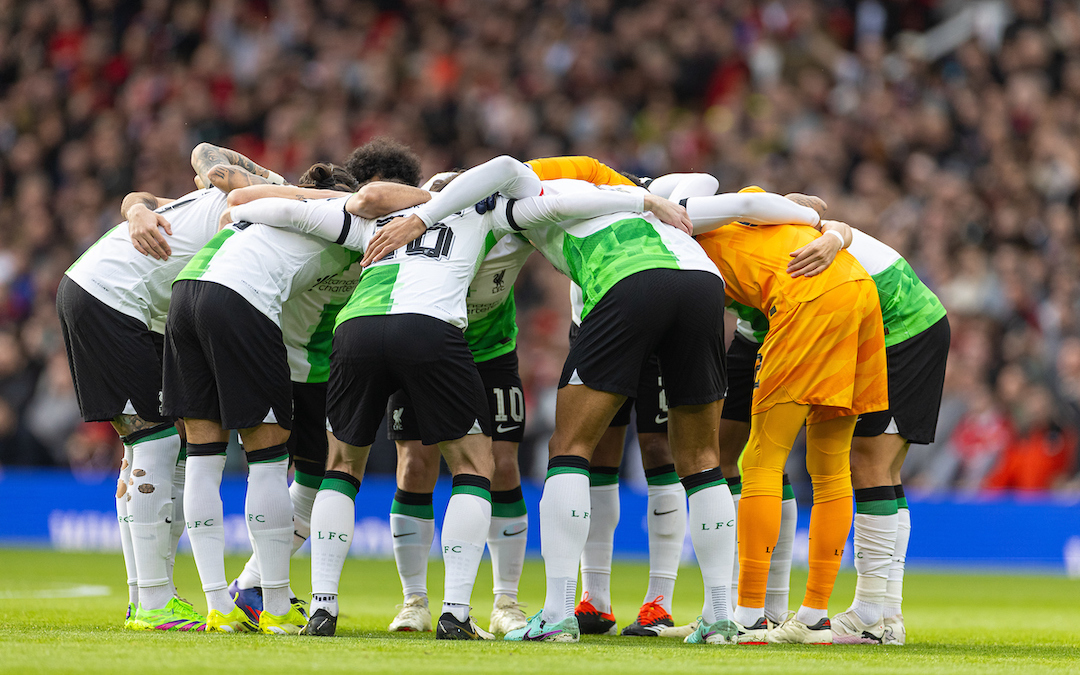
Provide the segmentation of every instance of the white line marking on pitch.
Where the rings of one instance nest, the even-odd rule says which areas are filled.
[[[88,585],[84,584],[65,588],[22,591],[0,591],[0,600],[33,599],[54,599],[109,596],[112,592],[109,586],[101,585]]]

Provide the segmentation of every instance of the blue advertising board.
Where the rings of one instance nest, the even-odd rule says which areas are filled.
[[[909,566],[943,566],[969,568],[1022,568],[1080,575],[1080,500],[1079,496],[927,495],[909,494],[913,529],[907,558]],[[60,550],[120,550],[114,503],[115,475],[79,475],[64,471],[16,469],[8,468],[0,472],[0,545],[50,547]],[[365,480],[356,503],[357,524],[351,551],[355,556],[388,557],[393,553],[388,514],[395,487],[392,477],[376,476]],[[646,498],[644,487],[622,485],[620,493],[622,518],[615,535],[615,555],[623,558],[647,557]],[[250,552],[243,511],[246,482],[242,476],[227,475],[222,483],[227,549],[234,552]],[[540,485],[527,484],[522,487],[529,510],[530,526],[528,551],[539,556],[538,517]],[[805,564],[808,510],[801,512],[794,556],[797,564]],[[435,493],[435,511],[439,514],[451,496],[449,482],[442,481]],[[688,559],[693,557],[688,539],[684,550]]]

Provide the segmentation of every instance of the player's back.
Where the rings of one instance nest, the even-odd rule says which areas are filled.
[[[220,216],[227,206],[227,195],[215,187],[192,192],[156,210],[170,222],[173,234],[165,235],[171,250],[170,257],[165,262],[139,253],[131,243],[127,221],[119,224],[90,247],[66,272],[69,277],[90,294],[116,310],[144,321],[153,331],[162,332],[169,305],[172,282],[189,261],[216,233]]]
[[[791,253],[821,236],[814,228],[793,225],[755,226],[734,223],[697,237],[698,242],[720,269],[727,283],[726,293],[731,300],[767,313],[771,308],[788,303],[809,301],[841,284],[870,277],[854,257],[842,250],[830,267],[817,276],[792,278],[786,271]]]

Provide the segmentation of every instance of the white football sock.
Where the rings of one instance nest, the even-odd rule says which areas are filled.
[[[824,619],[828,618],[828,609],[822,609],[812,608],[802,605],[797,611],[795,617],[796,620],[808,626],[812,626]]]
[[[541,548],[547,580],[547,591],[542,617],[546,622],[559,622],[573,615],[579,561],[589,535],[591,502],[586,463],[582,458],[571,458],[582,460],[572,467],[564,465],[550,466],[539,507],[540,517]],[[564,460],[558,456],[555,461]]]
[[[467,620],[471,597],[491,520],[490,482],[478,476],[460,474],[454,478],[454,490],[448,503],[441,533],[441,541],[445,573],[443,601],[443,612],[451,612],[461,621]],[[486,484],[483,488],[472,483],[481,482]],[[465,485],[460,484],[463,479],[470,481]]]
[[[614,532],[618,524],[620,515],[619,487],[617,482],[609,485],[595,485],[590,487],[589,533],[581,557],[582,589],[582,599],[588,598],[589,602],[601,613],[611,613],[611,598],[610,585]]]
[[[128,503],[130,499],[128,482],[130,478],[132,457],[132,447],[124,444],[124,455],[119,473],[115,500],[122,551],[126,570],[126,579],[129,595],[129,602],[137,607],[139,602],[138,576],[130,529],[131,518],[129,514]]]
[[[403,596],[407,598],[413,595],[427,596],[426,581],[429,555],[431,551],[435,528],[434,519],[396,513],[390,513],[390,522],[393,539],[393,552],[402,586]]]
[[[333,616],[338,616],[339,610],[336,594],[325,593],[327,594],[313,594],[310,609],[310,615],[321,609],[324,609]]]
[[[649,585],[643,604],[656,601],[670,614],[673,593],[677,576],[687,525],[686,499],[684,487],[678,483],[663,485],[650,485],[648,489],[647,514],[649,553]]]
[[[184,508],[189,540],[207,601],[208,611],[215,610],[228,614],[236,607],[227,591],[224,561],[224,539],[223,510],[220,492],[220,484],[226,459],[224,455],[188,456]]]
[[[742,626],[749,627],[753,625],[764,616],[764,607],[756,608],[749,608],[737,605],[732,615],[733,620]]]
[[[792,564],[793,547],[798,517],[798,507],[795,499],[784,499],[781,503],[781,525],[777,544],[771,558],[765,598],[765,617],[776,623],[780,623],[788,610],[790,586],[790,572]]]
[[[505,595],[516,601],[525,554],[528,534],[528,519],[527,514],[513,517],[492,517],[487,539],[487,543],[492,562],[493,582],[493,596]]]
[[[896,540],[889,573],[883,614],[885,618],[901,615],[902,601],[903,581],[907,551],[911,528],[909,508],[902,506],[898,510],[898,523]]]
[[[337,596],[341,572],[352,542],[355,525],[355,491],[349,489],[346,481],[338,480],[333,483],[351,494],[325,487],[330,482],[324,478],[324,487],[319,490],[313,506],[311,520],[311,539],[312,591],[313,597],[320,594]],[[312,611],[317,608],[313,604]]]
[[[186,458],[177,462],[174,471],[172,498],[172,510],[170,532],[170,543],[168,551],[167,566],[168,575],[173,588],[174,595],[178,595],[173,576],[178,545],[185,529],[185,519],[183,505],[183,500],[186,471]]]
[[[246,503],[247,522],[262,579],[264,610],[275,616],[284,616],[290,609],[289,566],[293,540],[293,515],[287,479],[288,465],[288,454],[281,445],[281,455],[276,459],[249,463],[248,484]]]
[[[168,427],[169,435],[159,438],[149,437],[134,442],[131,477],[133,482],[129,487],[131,498],[128,507],[131,518],[130,530],[139,579],[141,607],[148,610],[163,609],[173,595],[167,564],[171,535],[173,476],[180,446],[180,438],[174,427]]]
[[[854,535],[855,567],[858,575],[855,593],[855,601],[851,607],[865,624],[873,625],[881,619],[896,540],[898,519],[897,514],[875,515],[864,513],[856,513],[854,517]]]
[[[295,481],[288,487],[293,510],[293,524],[294,534],[292,552],[296,552],[310,536],[310,523],[312,508],[319,489],[303,485]]]
[[[691,484],[687,487],[689,510],[688,525],[703,578],[704,592],[703,620],[709,624],[718,621],[729,620],[731,615],[730,594],[733,554],[736,532],[736,519],[730,491],[726,483],[714,484],[714,480],[706,480],[704,488],[698,477],[714,471],[718,480],[722,480],[719,470],[714,469],[682,479],[684,485]]]

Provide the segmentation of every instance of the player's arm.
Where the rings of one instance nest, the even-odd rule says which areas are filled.
[[[309,199],[323,199],[341,197],[341,192],[327,189],[308,188],[286,185],[263,184],[242,187],[229,192],[227,202],[230,207],[241,205],[257,199],[272,197],[300,200]]]
[[[393,182],[372,182],[366,184],[350,197],[346,204],[346,210],[359,217],[369,219],[377,218],[390,213],[428,202],[432,197],[431,193],[426,190],[411,186]]]
[[[654,179],[648,185],[648,190],[652,193],[675,202],[691,197],[699,197],[716,195],[720,183],[714,176],[704,173],[674,173],[664,175]]]
[[[759,192],[723,193],[706,197],[692,197],[683,201],[694,227],[694,234],[700,234],[737,221],[758,225],[785,224],[803,225],[816,227],[820,221],[819,213],[812,208],[798,204],[778,194]]]
[[[228,209],[223,217],[232,222],[246,222],[261,223],[273,227],[288,228],[318,237],[352,250],[363,250],[363,227],[354,227],[354,216],[343,209],[343,199],[301,200],[273,197],[256,200]]]
[[[581,180],[598,185],[636,185],[634,182],[594,158],[586,156],[566,156],[535,159],[526,163],[537,175],[542,180],[565,179],[574,179]]]
[[[792,259],[786,268],[791,277],[805,276],[810,277],[818,275],[830,266],[840,250],[848,248],[852,241],[852,228],[844,222],[829,220],[822,220],[818,228],[824,235],[789,254]]]
[[[173,199],[157,197],[147,192],[132,192],[125,197],[121,205],[121,214],[129,224],[129,235],[136,250],[157,260],[167,260],[171,253],[171,248],[159,229],[172,236],[171,224],[161,215],[153,210],[174,201]]]
[[[637,190],[630,192],[611,190],[592,190],[558,195],[542,196],[507,201],[505,208],[497,209],[497,217],[512,229],[519,231],[543,225],[556,225],[613,213],[651,211],[665,223],[689,233],[691,224],[684,208],[659,196]]]
[[[281,176],[257,164],[245,156],[232,150],[207,143],[201,143],[192,150],[191,161],[192,167],[203,185],[216,187],[226,192],[242,187],[268,183],[281,185],[285,182]]]
[[[379,260],[391,252],[422,235],[428,227],[452,214],[473,206],[496,192],[513,199],[535,196],[541,193],[540,179],[528,166],[509,156],[503,155],[466,171],[456,178],[410,215],[392,222],[378,231],[368,245],[362,263],[365,267]]]

